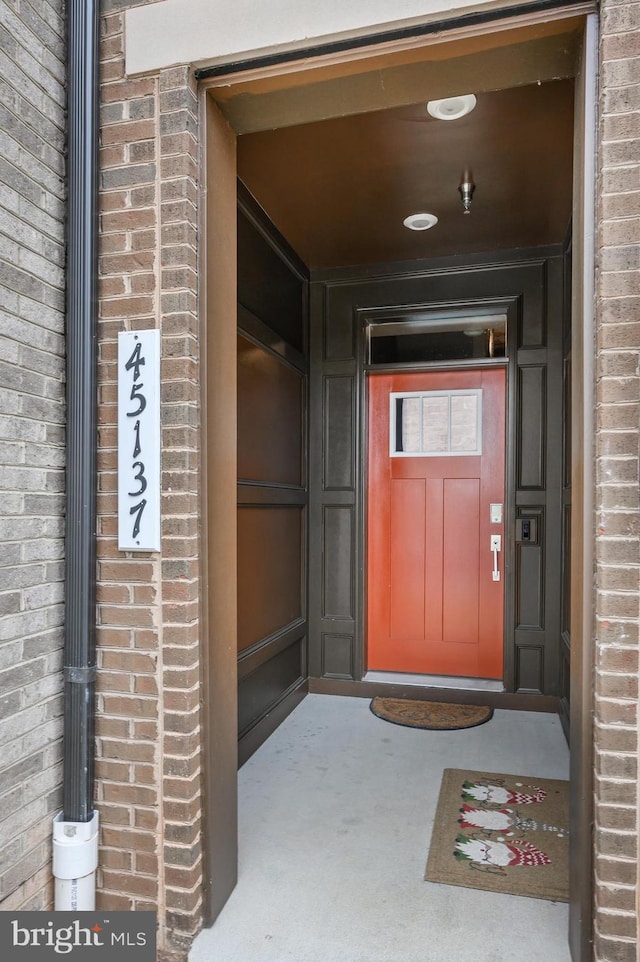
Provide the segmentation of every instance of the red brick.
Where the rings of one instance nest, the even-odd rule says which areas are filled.
[[[105,713],[111,715],[120,715],[135,719],[134,725],[139,725],[138,719],[143,718],[152,718],[157,716],[158,706],[156,699],[146,698],[127,697],[118,695],[107,695],[103,695]]]
[[[149,609],[144,607],[116,606],[101,606],[99,609],[99,620],[101,624],[106,624],[118,626],[135,626],[145,627],[153,625],[153,614]]]
[[[99,715],[96,720],[97,733],[99,737],[124,738],[129,737],[130,732],[128,719],[123,719],[105,718]]]
[[[121,673],[113,673],[100,670],[98,673],[96,683],[96,689],[98,693],[105,692],[129,692],[131,687],[131,680],[128,675]],[[101,697],[99,701],[99,706],[104,708],[104,699]]]
[[[119,762],[107,760],[99,757],[96,761],[96,777],[103,781],[118,781],[125,782],[129,780],[129,774],[130,770],[128,765]]]
[[[129,911],[133,910],[133,899],[110,892],[106,892],[99,886],[96,896],[96,907],[100,910],[107,912],[114,911]]]
[[[159,880],[155,877],[151,877],[139,875],[132,875],[127,873],[108,870],[103,872],[104,888],[111,889],[125,894],[138,895],[149,897],[157,897]]]
[[[143,235],[145,243],[140,247],[136,248],[136,241],[140,242],[139,238],[132,237],[131,242],[132,249],[152,249],[155,238],[155,231],[149,239],[148,232],[143,230],[154,225],[156,216],[153,208],[107,212],[100,215],[102,234],[108,234],[112,232],[133,231],[138,231]],[[126,235],[123,246],[115,249],[120,250],[126,249]],[[109,252],[102,247],[103,253]]]
[[[155,833],[157,829],[159,817],[158,812],[154,809],[144,809],[140,808],[135,810],[134,817],[134,825],[138,828],[149,829]]]
[[[145,676],[139,676],[134,678],[134,691],[136,694],[153,695],[157,695],[159,690],[157,681],[155,677]]]
[[[153,745],[145,742],[134,742],[130,740],[124,741],[103,738],[101,742],[101,753],[105,757],[130,761],[140,761],[153,762],[155,754],[155,749]]]
[[[155,136],[155,121],[151,119],[149,120],[139,120],[103,126],[101,138],[103,146],[118,144],[122,144],[151,139]]]
[[[152,77],[146,77],[138,79],[130,80],[119,83],[103,84],[101,88],[101,99],[103,103],[118,101],[127,101],[132,99],[154,94],[156,86],[156,80]]]
[[[597,928],[601,936],[605,936],[610,938],[635,939],[636,935],[636,919],[635,914],[627,913],[621,913],[609,911],[598,912]]]
[[[102,842],[105,847],[120,848],[130,851],[139,851],[154,852],[157,844],[155,833],[151,832],[146,832],[123,828],[113,828],[105,825]]]
[[[149,875],[158,875],[158,859],[157,855],[148,853],[136,853],[135,858],[135,862],[136,872],[139,873]]]
[[[104,868],[117,869],[131,871],[133,866],[133,862],[132,853],[113,849],[101,849],[99,857],[99,864]]]
[[[104,651],[102,654],[102,664],[105,669],[109,669],[113,671],[120,671],[128,673],[155,673],[157,666],[157,661],[155,655],[132,651]]]
[[[598,855],[596,859],[596,873],[598,878],[603,882],[625,884],[635,884],[636,878],[636,866],[635,861],[626,859],[616,859],[606,858]]]
[[[599,908],[607,908],[622,911],[634,911],[636,898],[635,891],[635,887],[629,886],[625,886],[605,885],[601,883],[596,883],[596,902]]]

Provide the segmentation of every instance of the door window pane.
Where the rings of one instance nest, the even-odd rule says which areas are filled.
[[[423,442],[421,450],[427,453],[446,453],[449,449],[449,398],[445,396],[423,396],[422,400],[423,414]]]
[[[408,453],[419,453],[421,449],[420,399],[416,397],[409,397],[400,400],[401,414],[401,432],[402,446],[401,450]]]
[[[390,441],[390,453],[392,457],[421,456],[455,456],[478,455],[482,453],[481,425],[482,421],[482,390],[468,390],[425,392],[415,392],[391,395]]]
[[[473,394],[455,395],[450,398],[451,410],[451,439],[450,448],[452,452],[476,451],[478,447],[477,395]]]

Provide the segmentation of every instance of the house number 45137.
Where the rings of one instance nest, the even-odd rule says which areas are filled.
[[[160,331],[155,330],[123,332],[118,335],[118,546],[120,550],[137,551],[160,551]]]

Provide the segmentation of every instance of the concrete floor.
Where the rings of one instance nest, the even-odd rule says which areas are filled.
[[[392,725],[374,717],[365,699],[309,695],[239,772],[239,884],[213,927],[197,936],[189,962],[515,962],[568,962],[568,905],[425,882],[423,877],[442,770],[451,767],[555,778],[568,777],[568,752],[558,717],[548,714],[497,711],[489,724],[467,731],[437,732],[419,731]]]

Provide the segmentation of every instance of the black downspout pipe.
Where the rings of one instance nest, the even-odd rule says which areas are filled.
[[[89,822],[93,814],[95,743],[94,745],[96,584],[97,329],[98,58],[99,0],[67,0],[67,122],[68,126],[67,171],[68,198],[66,328],[67,369],[66,572],[64,668],[64,732],[63,819],[70,822]]]

